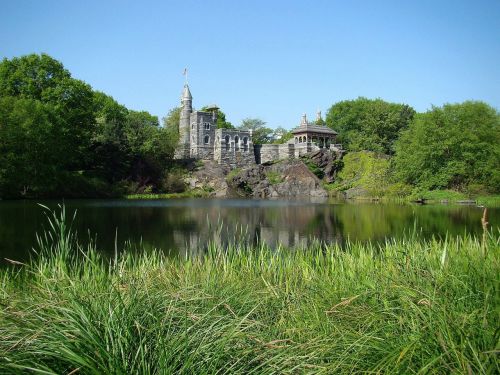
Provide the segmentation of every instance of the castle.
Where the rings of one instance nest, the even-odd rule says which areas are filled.
[[[341,152],[341,145],[335,144],[337,133],[326,126],[309,123],[304,114],[300,125],[292,131],[294,137],[285,144],[267,144],[261,145],[253,144],[251,131],[232,129],[216,129],[218,108],[215,104],[204,111],[194,111],[192,105],[192,97],[189,86],[185,83],[181,99],[181,108],[179,124],[179,142],[175,152],[175,159],[191,159],[214,160],[218,163],[234,168],[272,162],[278,160],[298,158],[307,153],[322,149],[329,150],[333,152]],[[322,115],[318,113],[318,120]]]

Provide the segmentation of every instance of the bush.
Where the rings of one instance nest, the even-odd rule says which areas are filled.
[[[186,189],[186,184],[184,180],[184,172],[178,169],[174,169],[168,172],[162,180],[161,185],[164,192],[171,193],[183,193]]]

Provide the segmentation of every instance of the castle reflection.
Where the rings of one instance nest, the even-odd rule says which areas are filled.
[[[212,244],[223,246],[266,244],[272,247],[303,248],[317,240],[326,244],[336,243],[343,245],[347,240],[380,243],[389,237],[394,238],[406,236],[415,231],[424,237],[481,233],[480,221],[482,210],[476,207],[446,206],[422,206],[387,204],[337,204],[333,202],[203,199],[147,201],[103,200],[66,201],[66,212],[78,211],[73,228],[77,230],[80,241],[86,244],[93,237],[99,250],[106,254],[113,254],[116,240],[119,250],[129,243],[132,249],[157,249],[174,254],[201,254]],[[31,248],[36,247],[35,233],[42,231],[46,221],[41,208],[34,202],[23,201],[9,202],[0,202],[0,259],[7,258],[21,261],[28,258]],[[490,209],[489,220],[495,231],[500,221],[500,209]],[[48,207],[57,208],[57,202],[42,202]]]

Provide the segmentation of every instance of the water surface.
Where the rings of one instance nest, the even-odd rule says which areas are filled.
[[[245,241],[254,243],[261,239],[272,246],[280,243],[287,247],[303,247],[315,239],[329,243],[343,243],[347,240],[380,242],[389,237],[399,238],[416,230],[424,237],[482,233],[481,224],[482,209],[474,206],[440,205],[410,205],[379,203],[337,203],[302,201],[227,199],[178,199],[174,200],[69,200],[65,202],[69,218],[76,209],[78,211],[73,225],[82,241],[88,241],[89,236],[95,239],[99,250],[111,255],[114,251],[115,237],[120,250],[128,240],[132,248],[160,249],[174,253],[203,252],[209,240],[224,244],[233,241]],[[35,232],[41,232],[46,224],[42,208],[34,201],[0,201],[0,259],[26,260],[32,247],[36,247]],[[489,221],[493,227],[498,228],[500,224],[500,209],[489,209]],[[54,209],[60,201],[43,201],[44,205]]]

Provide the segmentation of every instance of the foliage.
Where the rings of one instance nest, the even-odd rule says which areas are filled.
[[[446,188],[465,191],[469,185],[482,185],[492,192],[500,192],[500,115],[495,109],[484,103],[468,101],[461,104],[448,104],[441,107],[435,107],[425,113],[417,115],[414,121],[407,130],[402,133],[401,137],[396,144],[396,154],[394,160],[395,174],[396,178],[424,190],[441,189]]]
[[[229,129],[233,129],[235,128],[232,124],[232,123],[226,120],[226,116],[224,112],[219,109],[217,111],[217,125],[216,123],[217,128]],[[201,111],[206,111],[211,107],[207,106],[203,106],[205,107],[202,107]]]
[[[162,181],[162,190],[171,193],[183,193],[186,189],[186,184],[184,180],[184,171],[180,169],[171,169],[165,176]]]
[[[277,144],[283,144],[293,138],[293,136],[292,132],[281,127],[278,127],[272,131],[272,143]]]
[[[238,175],[241,171],[241,169],[239,168],[234,168],[227,174],[226,179],[227,181],[231,180]]]
[[[62,64],[49,56],[32,54],[18,58],[4,59],[0,65],[0,197],[49,197],[108,196],[120,191],[128,192],[133,185],[140,190],[152,185],[159,185],[165,169],[171,160],[177,140],[175,132],[159,127],[158,119],[146,112],[131,111],[104,93],[92,90],[90,86],[72,77]]]
[[[170,193],[154,194],[150,193],[136,194],[125,195],[125,199],[136,200],[147,200],[166,199],[170,199],[193,198],[204,198],[208,197],[210,192],[205,189],[194,189],[179,193]]]
[[[316,175],[319,179],[322,179],[323,178],[325,174],[323,169],[319,167],[316,163],[312,162],[311,160],[307,158],[304,158],[302,159],[304,163],[312,173]]]
[[[242,120],[242,124],[237,129],[244,130],[252,130],[252,142],[255,144],[262,144],[271,143],[273,140],[273,130],[264,126],[267,124],[263,120],[256,118],[247,118]]]
[[[407,105],[386,102],[380,99],[373,100],[361,97],[354,100],[341,101],[335,104],[328,110],[326,117],[326,124],[339,133],[338,140],[347,151],[359,151],[364,150],[391,155],[394,153],[394,143],[402,129],[406,129],[413,118],[415,113],[414,109]]]
[[[93,246],[82,248],[62,215],[52,214],[50,231],[39,236],[38,256],[27,264],[14,265],[17,269],[0,269],[0,373],[64,373],[77,372],[87,374],[112,373],[264,373],[496,373],[500,371],[497,355],[499,316],[496,309],[498,305],[498,236],[490,233],[483,241],[469,237],[424,241],[414,237],[399,241],[389,240],[379,247],[348,242],[346,246],[314,244],[304,251],[272,250],[262,244],[247,247],[241,244],[222,248],[215,243],[209,243],[207,253],[194,256],[169,258],[158,252],[123,251],[110,260],[103,259]]]
[[[283,178],[281,174],[279,172],[275,171],[268,170],[266,173],[266,176],[268,180],[271,185],[275,185],[279,183],[283,182]]]
[[[352,152],[345,155],[342,160],[343,164],[343,169],[337,174],[337,179],[333,184],[326,186],[329,190],[342,192],[351,189],[356,190],[361,196],[376,197],[394,197],[402,198],[412,193],[412,187],[403,183],[393,181],[389,156],[368,151],[361,151],[359,152]]]

